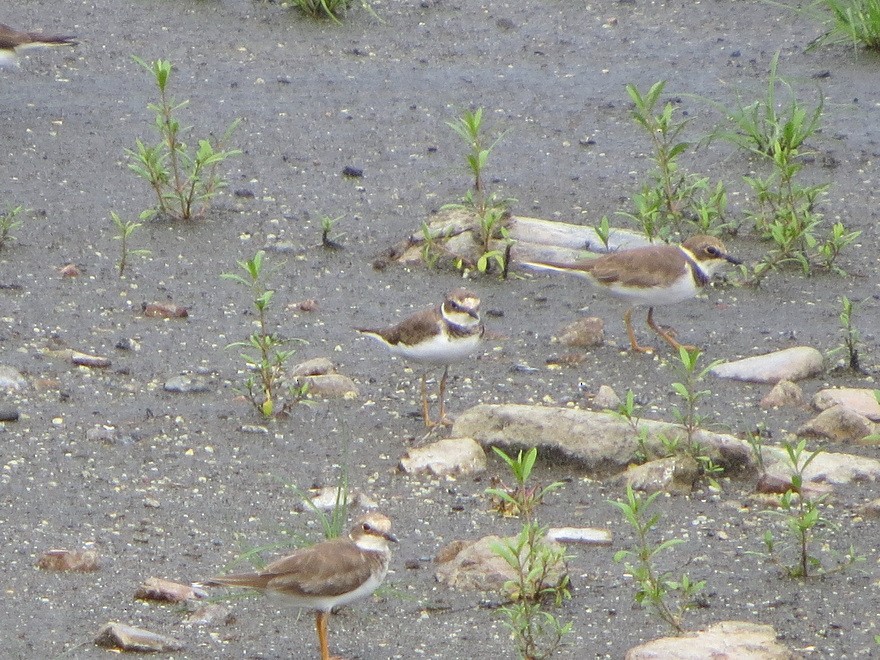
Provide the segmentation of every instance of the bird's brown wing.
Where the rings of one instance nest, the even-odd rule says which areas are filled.
[[[266,588],[298,596],[337,596],[352,591],[368,580],[377,559],[376,553],[364,553],[346,539],[333,539],[309,548],[305,548],[272,563],[261,572],[270,578]]]
[[[74,37],[53,35],[46,35],[36,32],[23,32],[15,30],[9,26],[4,24],[0,24],[0,48],[7,49],[11,49],[28,44],[39,44],[52,45],[75,44]]]
[[[413,315],[396,325],[385,329],[374,329],[358,328],[358,332],[377,335],[383,338],[388,344],[395,345],[399,344],[412,345],[421,337],[437,335],[440,331],[437,322],[438,308],[426,309]]]
[[[664,245],[660,246],[651,246],[613,253],[582,263],[574,267],[589,274],[599,282],[608,285],[617,284],[630,287],[643,288],[656,284],[657,280],[666,281],[679,276],[686,270],[686,262],[680,250],[676,246]]]

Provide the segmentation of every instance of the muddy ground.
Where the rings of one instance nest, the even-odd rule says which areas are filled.
[[[819,210],[863,234],[839,262],[851,275],[775,273],[759,289],[718,286],[702,298],[657,313],[713,359],[732,359],[805,343],[826,352],[839,345],[839,296],[856,300],[866,376],[833,371],[802,384],[808,397],[824,386],[874,386],[880,360],[877,198],[880,69],[877,57],[839,46],[804,52],[822,28],[783,7],[760,2],[407,1],[374,3],[381,22],[357,8],[340,25],[307,19],[275,3],[239,1],[25,2],[4,4],[0,22],[80,37],[77,48],[31,53],[17,70],[0,72],[0,202],[28,208],[15,242],[0,251],[0,362],[24,373],[28,386],[2,399],[21,416],[0,432],[0,553],[2,654],[8,658],[103,657],[91,640],[101,624],[114,619],[175,636],[188,645],[180,657],[311,657],[313,623],[260,598],[231,602],[235,622],[186,627],[180,609],[133,601],[134,588],[149,575],[190,582],[226,568],[246,548],[320,532],[287,485],[332,484],[345,463],[354,487],[367,491],[391,518],[401,539],[383,597],[349,608],[331,621],[331,646],[346,658],[511,658],[514,652],[498,611],[481,595],[455,593],[435,584],[430,560],[450,540],[516,529],[487,510],[486,478],[446,481],[404,477],[394,472],[400,454],[423,436],[416,398],[417,375],[351,330],[354,325],[386,324],[433,302],[462,281],[458,274],[396,267],[373,271],[372,259],[468,188],[461,143],[445,124],[467,108],[484,107],[489,131],[504,134],[490,161],[491,187],[517,200],[514,213],[588,224],[626,209],[650,169],[647,138],[634,128],[625,86],[667,80],[668,95],[693,119],[686,136],[696,141],[722,120],[699,96],[728,105],[762,95],[772,54],[808,104],[825,95],[825,115],[804,177],[832,185]],[[753,555],[769,522],[748,500],[753,479],[723,479],[723,492],[662,499],[662,534],[686,539],[666,557],[667,567],[707,581],[706,607],[690,614],[689,627],[732,618],[771,623],[788,646],[816,659],[877,655],[879,523],[858,516],[858,506],[880,495],[878,484],[862,482],[837,495],[828,515],[840,525],[831,547],[854,545],[866,559],[859,569],[806,582],[791,581]],[[670,419],[676,371],[665,347],[652,357],[628,354],[619,303],[592,294],[580,281],[544,276],[501,282],[489,276],[466,283],[481,295],[491,328],[500,335],[470,366],[453,368],[452,413],[483,402],[581,405],[602,384],[633,389],[652,417]],[[202,136],[243,118],[233,142],[244,153],[224,166],[230,185],[206,219],[191,223],[151,222],[135,235],[136,246],[153,251],[118,278],[110,210],[130,220],[153,203],[147,186],[127,171],[124,149],[151,135],[154,87],[132,56],[173,61],[172,94],[191,101],[182,120]],[[622,495],[619,487],[590,479],[575,467],[541,462],[539,480],[566,479],[568,484],[540,510],[546,524],[610,527],[615,548],[572,550],[573,597],[559,614],[574,623],[561,657],[621,657],[627,648],[666,632],[633,602],[632,584],[611,558],[632,536],[605,500]],[[266,246],[277,270],[274,321],[285,335],[305,339],[296,357],[330,356],[359,385],[360,398],[298,407],[264,435],[242,432],[262,420],[237,396],[244,365],[228,344],[245,338],[253,321],[246,292],[219,277]],[[762,410],[756,405],[768,387],[713,381],[703,411],[715,427],[740,435],[762,423],[777,443],[811,416],[807,409]],[[731,192],[730,217],[742,222],[752,198],[741,178],[759,166],[727,143],[716,142],[684,158],[686,168],[724,180]],[[545,362],[561,352],[551,336],[585,309],[606,319],[608,340],[579,366],[552,370]],[[96,549],[106,562],[97,574],[53,574],[33,567],[42,551],[59,547]],[[113,360],[107,370],[80,369],[45,349],[59,343]],[[726,242],[735,254],[752,263],[768,248],[744,226]],[[185,395],[163,392],[164,381],[179,374],[207,376],[209,392]],[[190,308],[187,320],[143,318],[141,304],[168,301]],[[321,215],[339,217],[340,252],[319,250]],[[287,307],[307,298],[319,301],[314,313]],[[82,276],[62,279],[58,268],[76,263]],[[364,170],[362,179],[342,176],[346,165]],[[877,459],[877,448],[843,448]],[[109,441],[86,432],[110,426]]]

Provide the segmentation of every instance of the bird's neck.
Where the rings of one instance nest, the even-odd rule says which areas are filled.
[[[690,269],[695,285],[699,288],[705,287],[711,279],[711,269],[697,260],[693,253],[686,248],[680,247],[682,253]]]

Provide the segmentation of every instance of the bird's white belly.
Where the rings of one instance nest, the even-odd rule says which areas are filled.
[[[415,345],[408,345],[400,343],[390,348],[393,353],[405,358],[416,362],[432,364],[448,364],[462,360],[472,354],[480,344],[480,336],[476,334],[465,337],[453,337],[443,334],[438,334],[428,340]]]
[[[677,303],[695,297],[698,292],[697,288],[692,277],[681,278],[670,286],[635,289],[628,289],[615,285],[610,285],[609,290],[613,295],[636,304],[648,306],[659,306]]]

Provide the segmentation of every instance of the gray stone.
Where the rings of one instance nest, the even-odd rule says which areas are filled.
[[[762,383],[776,383],[782,380],[796,381],[820,374],[824,367],[824,362],[821,352],[811,347],[793,347],[764,355],[756,356],[722,364],[713,368],[710,373],[717,377],[734,380]]]
[[[426,446],[410,449],[400,460],[400,467],[404,472],[414,474],[428,473],[436,476],[473,474],[485,471],[486,467],[486,454],[480,445],[474,440],[470,438],[446,438]]]
[[[634,465],[629,467],[623,476],[624,481],[634,489],[649,493],[664,492],[687,494],[693,490],[693,485],[699,477],[699,466],[697,462],[691,455],[682,454],[650,461],[641,465]]]
[[[603,345],[604,339],[604,322],[601,318],[595,317],[584,317],[570,323],[560,329],[557,336],[560,343],[566,346],[576,348],[590,348]]]
[[[298,364],[291,369],[290,374],[293,377],[313,376],[330,374],[335,372],[334,366],[331,360],[325,357],[317,357]]]
[[[813,397],[812,404],[817,410],[822,411],[837,405],[842,405],[875,422],[880,422],[880,404],[875,395],[876,390],[861,388],[834,388],[821,390]]]
[[[800,656],[777,641],[775,629],[768,625],[742,621],[723,621],[712,625],[704,630],[685,633],[681,636],[660,638],[630,649],[625,656],[626,660],[704,660],[708,658],[726,658],[740,660],[797,660]]]
[[[804,470],[804,483],[811,482],[819,486],[841,486],[856,482],[875,481],[880,477],[880,460],[849,454],[820,452]],[[784,450],[779,447],[764,447],[762,453],[766,472],[770,477],[778,479],[790,479],[792,470]]]
[[[499,592],[506,597],[511,597],[510,593],[504,593],[504,584],[516,577],[513,568],[493,550],[500,544],[516,542],[516,537],[507,538],[491,535],[475,541],[455,541],[439,551],[436,561],[438,565],[435,574],[437,581],[457,590],[474,590],[488,592]],[[556,570],[551,570],[544,584],[549,587],[555,585],[566,574],[567,568],[563,565]],[[563,547],[551,541],[545,541],[557,550]]]
[[[307,395],[315,397],[326,398],[339,398],[350,399],[359,397],[359,392],[354,382],[347,376],[340,374],[328,374],[324,375],[307,376],[301,379],[308,386]]]
[[[0,365],[0,390],[13,391],[20,390],[27,386],[27,381],[17,369],[7,365]]]
[[[610,386],[606,385],[601,385],[598,391],[590,403],[594,409],[617,411],[622,402],[620,398]]]
[[[38,560],[36,565],[41,570],[65,572],[93,572],[99,570],[101,564],[98,552],[91,550],[74,551],[63,549],[52,549],[43,553]]]
[[[483,404],[470,409],[459,415],[452,428],[452,435],[458,437],[472,437],[484,447],[497,446],[509,450],[526,447],[539,447],[539,452],[548,451],[558,453],[592,471],[618,472],[635,460],[639,449],[638,432],[630,423],[613,413],[579,410],[567,408],[506,404],[493,405]],[[733,436],[697,430],[693,439],[706,449],[713,461],[728,470],[754,466],[754,458],[747,442]],[[642,419],[638,426],[647,430],[646,447],[660,456],[664,453],[660,435],[685,441],[685,430],[679,425]]]
[[[160,578],[150,577],[145,580],[138,588],[135,593],[135,599],[179,603],[199,597],[194,588],[190,585],[178,583]]]
[[[201,376],[194,376],[180,375],[171,378],[165,382],[163,389],[168,392],[177,393],[205,393],[211,390],[210,385],[207,379]]]
[[[796,433],[798,437],[823,438],[838,442],[857,442],[876,432],[876,425],[867,418],[851,409],[842,405],[836,405],[821,412],[818,416],[801,426]]]
[[[145,629],[114,622],[110,622],[104,625],[95,638],[95,644],[102,647],[134,652],[169,652],[182,650],[185,646],[182,642],[170,637],[151,632]]]
[[[781,407],[798,407],[804,404],[802,388],[796,384],[788,380],[780,380],[764,398],[760,402],[760,408],[767,409]]]
[[[611,532],[607,529],[587,528],[563,527],[561,528],[552,528],[548,529],[546,536],[548,540],[563,544],[574,544],[594,546],[610,546],[613,540]]]

